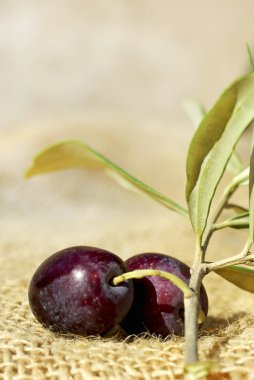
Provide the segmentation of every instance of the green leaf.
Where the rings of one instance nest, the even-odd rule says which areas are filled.
[[[230,209],[234,210],[236,214],[240,214],[248,211],[248,208],[245,207],[241,205],[233,203],[227,203],[225,206],[226,209]]]
[[[239,266],[228,266],[230,267],[221,268],[214,271],[216,273],[228,281],[232,283],[238,287],[244,290],[249,292],[254,293],[254,270],[247,268]]]
[[[225,206],[225,208],[234,210],[237,214],[240,214],[244,212],[246,212],[249,210],[245,207],[234,203],[227,203]]]
[[[250,47],[249,44],[246,44],[247,51],[249,59],[251,71],[254,71],[254,66],[253,55]]]
[[[249,182],[249,209],[250,217],[249,215],[250,220],[249,227],[249,236],[252,241],[254,241],[254,132],[253,130],[252,146],[252,150],[250,159],[250,163]]]
[[[195,134],[191,142],[187,158],[186,172],[187,172],[186,197],[188,204],[190,217],[195,233],[201,238],[205,229],[212,201],[219,182],[226,168],[228,162],[237,143],[244,132],[254,118],[254,73],[251,73],[238,80],[229,87],[221,96],[215,105],[202,121]]]
[[[65,141],[47,148],[36,156],[31,167],[27,171],[25,175],[27,178],[39,174],[67,169],[76,168],[100,170],[107,174],[114,179],[121,185],[127,189],[147,195],[166,207],[182,215],[187,216],[188,214],[187,210],[166,196],[160,193],[131,175],[102,155],[87,145],[79,141]]]
[[[249,165],[244,168],[233,178],[232,185],[236,186],[236,187],[240,185],[241,186],[248,186],[249,184],[249,177],[250,171],[250,167]]]
[[[227,170],[231,173],[236,175],[237,174],[242,170],[243,166],[242,162],[241,161],[240,157],[236,151],[234,150],[228,162],[227,166]]]
[[[184,105],[184,109],[193,125],[195,128],[198,127],[204,117],[205,117],[206,113],[205,108],[202,103],[194,99],[189,99],[185,101]],[[227,170],[231,173],[235,175],[236,175],[243,169],[243,165],[241,161],[240,157],[236,151],[234,150],[228,162],[227,166]]]
[[[202,103],[195,99],[188,99],[184,102],[183,106],[184,110],[189,118],[194,128],[198,128],[197,127],[205,116],[206,112],[204,105]]]
[[[214,226],[214,230],[217,230],[229,227],[236,229],[248,229],[249,227],[249,212],[244,212],[222,222],[216,223]]]
[[[230,224],[229,227],[236,228],[249,228],[249,211],[247,211],[233,217],[229,219]]]

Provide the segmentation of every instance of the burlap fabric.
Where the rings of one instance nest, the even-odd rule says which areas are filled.
[[[194,246],[194,234],[188,221],[148,199],[126,192],[101,174],[75,170],[38,177],[25,181],[22,176],[34,153],[48,144],[67,138],[79,138],[89,143],[132,173],[180,202],[184,203],[184,185],[185,179],[184,164],[188,143],[192,132],[190,127],[167,122],[132,120],[100,113],[67,120],[45,121],[1,131],[0,170],[0,212],[1,216],[0,283],[0,380],[62,379],[88,380],[92,379],[111,380],[161,380],[182,379],[184,339],[174,337],[164,340],[151,336],[127,337],[115,331],[111,337],[72,338],[55,335],[38,324],[28,307],[27,288],[32,274],[41,261],[54,252],[68,246],[84,244],[101,247],[112,251],[124,258],[136,253],[153,251],[171,254],[191,265]],[[238,289],[211,273],[204,281],[209,295],[210,307],[208,320],[200,336],[201,359],[217,361],[217,372],[225,376],[217,378],[254,379],[254,296]],[[217,234],[208,253],[210,259],[221,257],[238,252],[244,241],[245,233],[226,231]]]

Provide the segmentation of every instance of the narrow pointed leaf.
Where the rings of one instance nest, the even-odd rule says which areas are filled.
[[[227,205],[225,205],[225,208],[234,210],[237,214],[239,214],[243,213],[248,212],[248,209],[246,207],[233,203],[227,203]]]
[[[130,190],[144,194],[151,197],[158,202],[172,210],[187,217],[188,212],[181,206],[169,198],[139,180],[128,173],[99,153],[87,145],[79,141],[65,141],[49,147],[37,155],[34,160],[32,165],[26,173],[26,178],[39,174],[74,168],[101,170],[117,181],[122,186]]]
[[[240,214],[238,214],[231,218],[230,220],[235,221],[240,220],[245,218],[249,218],[249,211],[246,211]]]
[[[252,150],[250,160],[250,164],[249,183],[249,207],[250,217],[249,232],[249,236],[253,242],[254,240],[254,132],[253,130],[252,146]]]
[[[193,137],[188,153],[186,170],[187,174],[186,197],[188,204],[191,221],[195,232],[201,238],[205,229],[210,209],[211,203],[220,180],[226,168],[228,162],[237,143],[244,132],[254,118],[254,74],[252,73],[245,76],[234,83],[224,92],[209,113],[205,116]]]
[[[190,120],[194,128],[197,128],[199,124],[200,124],[206,113],[206,111],[203,104],[197,100],[195,99],[189,99],[185,101],[183,105],[183,108]]]
[[[206,111],[202,103],[194,99],[188,99],[184,104],[184,109],[188,116],[194,127],[197,128],[206,114]],[[228,162],[227,167],[227,171],[235,175],[236,175],[243,169],[243,165],[241,161],[240,157],[236,151],[234,150]]]
[[[249,179],[250,167],[248,166],[243,168],[242,169],[232,180],[229,185],[231,189],[235,189],[239,186],[248,186],[249,184]]]
[[[243,166],[242,162],[241,161],[240,157],[236,151],[234,150],[228,162],[227,167],[228,172],[229,172],[235,175],[239,173],[242,170]]]
[[[248,229],[249,227],[249,212],[245,212],[243,213],[226,220],[222,222],[217,223],[214,225],[214,229],[217,230],[222,229],[228,227],[236,229]]]
[[[250,69],[253,73],[254,69],[254,64],[252,51],[249,45],[250,44],[246,44],[247,51],[249,59],[250,67]]]
[[[222,268],[214,271],[216,273],[228,281],[232,283],[238,287],[244,290],[249,292],[254,293],[254,270],[245,267],[237,266],[228,266],[230,267]]]

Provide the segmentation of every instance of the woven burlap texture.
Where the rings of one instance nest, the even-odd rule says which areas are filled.
[[[120,333],[109,337],[76,338],[59,336],[43,328],[35,319],[30,310],[27,299],[27,290],[31,276],[41,261],[56,251],[69,246],[82,244],[102,247],[118,254],[124,259],[133,254],[152,251],[168,253],[191,264],[194,246],[194,235],[188,220],[169,211],[151,201],[117,187],[113,182],[98,173],[82,172],[76,170],[38,177],[25,182],[23,174],[33,154],[46,145],[65,138],[79,138],[86,141],[137,176],[183,203],[185,178],[184,163],[191,132],[185,125],[172,129],[165,123],[138,121],[113,120],[109,118],[88,116],[76,120],[46,121],[40,123],[15,127],[2,132],[1,140],[3,144],[0,163],[1,242],[0,265],[0,379],[7,380],[57,379],[148,380],[152,379],[167,380],[183,378],[184,349],[184,339],[175,337],[161,340],[153,336],[127,337]],[[232,379],[254,379],[254,297],[226,282],[212,273],[206,278],[204,283],[208,292],[210,305],[209,316],[199,339],[201,360],[214,360],[217,364],[216,371]],[[241,232],[225,231],[218,234],[212,243],[209,253],[212,259],[239,252],[246,236]]]

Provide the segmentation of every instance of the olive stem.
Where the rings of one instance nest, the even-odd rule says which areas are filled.
[[[164,271],[153,269],[142,269],[140,270],[135,270],[128,272],[122,274],[118,276],[113,278],[112,281],[113,285],[117,285],[120,283],[130,279],[138,279],[149,276],[156,276],[164,278],[168,280],[175,285],[184,293],[184,297],[186,298],[190,298],[191,297],[193,292],[192,291],[184,281],[175,275],[171,273]]]
[[[185,318],[185,329],[186,349],[185,347],[186,364],[189,365],[192,363],[195,363],[199,361],[198,348],[198,313],[199,307],[200,289],[205,272],[203,269],[203,254],[201,244],[201,239],[197,236],[196,245],[196,249],[193,266],[191,272],[191,276],[189,286],[192,290],[192,294],[190,298],[184,298]]]
[[[228,201],[233,194],[237,188],[238,184],[237,186],[234,182],[232,184],[227,187],[224,191],[221,199],[218,204],[218,206],[215,212],[215,213],[210,221],[207,226],[205,235],[203,241],[204,241],[203,246],[203,255],[205,255],[205,253],[209,244],[209,243],[214,231],[215,231],[214,226],[215,223],[218,219]]]
[[[249,175],[249,167],[247,167],[242,170],[239,174],[235,176],[229,184],[224,190],[222,194],[221,198],[218,203],[218,205],[212,217],[209,221],[206,228],[205,234],[204,234],[202,246],[203,256],[205,255],[207,248],[214,231],[215,231],[214,226],[214,225],[218,219],[224,209],[227,205],[229,200],[231,197],[242,183],[243,183],[248,179]]]
[[[245,246],[238,256],[237,255],[230,259],[221,260],[216,263],[205,263],[205,257],[208,245],[212,236],[215,231],[214,224],[218,219],[229,200],[240,184],[245,181],[249,174],[249,168],[246,168],[234,178],[224,191],[216,209],[213,215],[208,222],[206,227],[204,236],[197,236],[196,243],[196,248],[189,286],[193,292],[191,297],[185,298],[184,302],[185,312],[185,337],[186,345],[185,354],[186,358],[185,373],[185,379],[201,379],[203,376],[208,374],[212,365],[211,363],[203,362],[205,363],[199,361],[198,345],[198,302],[200,295],[200,289],[204,276],[211,270],[229,263],[233,259],[247,261],[249,251],[252,241],[248,240]]]
[[[211,271],[215,271],[218,269],[229,266],[239,264],[244,264],[248,261],[254,259],[254,254],[250,254],[250,249],[252,245],[253,244],[252,239],[248,238],[244,247],[240,253],[229,258],[220,260],[210,263],[206,263],[205,265],[206,273],[210,272]]]

